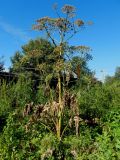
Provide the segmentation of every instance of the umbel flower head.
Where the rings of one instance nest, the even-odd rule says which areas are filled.
[[[61,10],[62,10],[62,13],[67,14],[63,17],[61,17],[58,13],[58,18],[52,18],[48,16],[44,17],[41,18],[37,20],[35,25],[33,25],[33,29],[35,30],[46,31],[49,37],[50,37],[50,35],[52,31],[54,32],[56,31],[60,33],[62,32],[63,33],[68,32],[66,33],[71,32],[76,33],[77,29],[85,25],[84,21],[80,19],[74,20],[73,19],[73,18],[75,15],[76,8],[70,5],[64,5]],[[56,11],[56,8],[55,9]]]
[[[62,8],[62,12],[69,15],[70,13],[70,15],[75,13],[75,9],[76,11],[75,7],[74,7],[70,5],[64,5]]]

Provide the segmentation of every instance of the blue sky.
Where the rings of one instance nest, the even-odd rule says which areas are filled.
[[[46,16],[54,16],[54,11],[52,10],[52,6],[54,3],[58,3],[58,6],[61,7],[66,4],[74,5],[77,9],[77,17],[78,17],[86,21],[92,20],[95,23],[91,26],[88,26],[73,39],[73,44],[78,44],[90,46],[92,49],[93,60],[89,64],[90,68],[95,71],[98,78],[102,79],[103,75],[100,70],[104,70],[104,75],[108,74],[112,75],[114,72],[116,67],[120,65],[120,0],[1,0],[0,3],[0,57],[4,55],[5,66],[8,67],[10,66],[10,57],[14,55],[17,50],[20,50],[21,46],[26,43],[32,38],[39,37],[41,33],[30,30],[33,23],[34,25],[35,20],[41,17]]]

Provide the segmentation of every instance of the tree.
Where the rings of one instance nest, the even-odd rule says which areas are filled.
[[[2,60],[2,58],[0,58],[0,72],[4,70],[4,64]]]
[[[85,22],[84,21],[80,19],[74,20],[75,16],[75,7],[68,5],[64,5],[62,9],[62,14],[64,14],[63,19],[60,15],[57,10],[56,6],[55,5],[55,10],[58,16],[58,18],[56,18],[44,17],[37,20],[35,25],[33,25],[33,29],[36,30],[44,32],[47,34],[48,38],[54,47],[54,52],[57,57],[57,61],[55,61],[54,66],[53,72],[47,75],[46,79],[49,81],[53,78],[51,77],[56,77],[58,82],[57,88],[58,94],[58,99],[55,103],[52,98],[52,101],[48,107],[49,112],[47,113],[49,118],[47,119],[50,119],[49,114],[53,112],[51,111],[54,110],[56,115],[57,116],[52,115],[52,117],[54,116],[54,122],[56,134],[58,139],[61,140],[63,133],[67,127],[70,119],[72,119],[72,121],[75,121],[76,131],[76,135],[78,135],[79,121],[79,111],[75,98],[75,96],[71,95],[68,96],[68,94],[66,82],[69,82],[70,78],[70,76],[72,73],[72,63],[71,61],[76,53],[80,59],[81,57],[81,60],[85,59],[89,59],[92,57],[88,54],[91,48],[84,46],[73,46],[69,45],[69,40],[76,34],[85,26]],[[69,112],[69,118],[66,123],[66,125],[63,129],[63,121],[65,114],[66,107],[65,98],[67,95],[69,99],[70,97],[71,105]],[[80,71],[81,67],[80,63],[74,68],[73,72],[74,71],[76,67],[77,73],[77,78],[81,77],[80,76]],[[45,68],[43,65],[43,70],[45,70]],[[63,77],[63,80],[60,78]],[[74,106],[74,109],[71,108]],[[53,58],[56,59],[56,57]]]
[[[45,75],[45,74],[49,73],[52,69],[55,59],[52,58],[53,54],[53,47],[51,43],[44,39],[35,39],[37,40],[33,40],[29,41],[29,43],[23,46],[22,47],[22,51],[20,52],[16,52],[14,56],[11,59],[12,64],[11,71],[17,73],[25,73],[26,75],[31,74],[33,79],[37,79],[41,77],[41,80]],[[43,68],[44,65],[45,70],[41,69]]]
[[[20,67],[21,69],[20,64],[20,62],[23,56],[21,53],[22,52],[17,51],[13,57],[11,57],[12,67],[10,69],[11,72],[15,72],[19,73],[20,71]]]
[[[112,84],[116,81],[119,81],[120,79],[120,67],[116,67],[116,68],[115,72],[113,76],[106,76],[105,82],[107,83]]]
[[[116,79],[120,80],[120,67],[117,67],[115,73],[115,77]]]

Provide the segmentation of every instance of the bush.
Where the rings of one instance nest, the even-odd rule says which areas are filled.
[[[107,87],[103,85],[102,86],[98,85],[94,85],[96,86],[92,87],[88,90],[79,91],[77,95],[78,95],[78,100],[81,116],[85,119],[91,120],[97,118],[101,118],[107,113],[111,106],[112,98],[112,96]]]

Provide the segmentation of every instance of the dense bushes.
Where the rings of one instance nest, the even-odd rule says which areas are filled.
[[[120,155],[120,104],[119,100],[120,86],[120,81],[115,81],[110,87],[107,83],[102,85],[95,85],[85,89],[77,88],[77,99],[79,106],[80,113],[79,132],[78,136],[75,135],[75,129],[74,125],[68,127],[65,131],[63,137],[61,141],[59,141],[54,133],[54,130],[51,130],[46,126],[39,121],[39,119],[34,119],[33,116],[35,107],[28,116],[23,116],[24,108],[25,104],[32,102],[35,104],[45,104],[48,100],[44,93],[42,86],[40,86],[35,96],[33,96],[31,88],[32,84],[30,80],[25,80],[24,78],[20,78],[16,84],[9,84],[3,83],[0,88],[0,108],[1,122],[4,116],[5,123],[3,123],[1,128],[0,145],[0,159],[8,160],[9,159],[66,159],[70,160],[74,159],[79,160],[81,159],[86,160],[88,159],[93,160],[99,159],[97,160],[107,159],[105,160],[119,159]],[[66,110],[66,116],[64,119],[64,126],[67,121],[69,115],[67,112],[70,110]],[[53,124],[49,124],[48,127],[50,126]],[[35,99],[32,97],[38,97]]]
[[[88,90],[84,90],[81,92],[80,90],[78,93],[78,98],[81,111],[81,114],[85,120],[86,119],[100,118],[105,115],[108,111],[110,107],[112,99],[112,96],[107,87],[103,85],[94,85],[96,86],[92,87]]]
[[[20,108],[24,107],[25,104],[31,102],[33,98],[32,85],[32,84],[31,80],[27,80],[23,77],[20,77],[18,81],[16,82],[18,83],[12,83],[12,82],[8,84],[4,81],[0,86],[0,125],[1,123],[0,127],[2,130],[3,125],[1,124],[4,124],[6,119],[9,114],[10,113],[16,109],[16,108]]]

